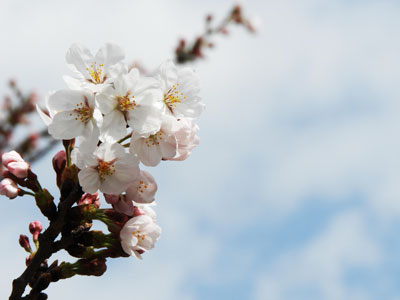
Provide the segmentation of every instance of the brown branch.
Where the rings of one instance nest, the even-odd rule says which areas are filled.
[[[54,241],[61,231],[66,222],[66,215],[70,207],[79,199],[82,194],[81,186],[77,183],[64,200],[62,198],[58,206],[58,214],[56,219],[52,221],[46,231],[39,236],[39,241],[40,247],[25,271],[19,277],[13,281],[13,288],[9,300],[20,300],[30,279],[34,276],[41,264],[60,248],[54,248]]]

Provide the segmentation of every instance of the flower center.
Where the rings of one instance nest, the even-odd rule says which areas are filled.
[[[147,189],[148,187],[148,185],[141,180],[139,186],[137,187],[137,191],[140,193],[144,193],[144,189]]]
[[[141,231],[139,230],[132,232],[132,235],[138,239],[138,241],[143,240],[144,240],[146,236],[145,234],[141,234]]]
[[[115,172],[115,168],[114,164],[115,160],[108,162],[101,160],[99,160],[97,168],[99,173],[100,178],[101,182],[105,180],[107,176],[110,176],[114,174]]]
[[[134,99],[133,101],[134,96],[131,96],[130,98],[130,92],[129,92],[124,96],[117,96],[118,103],[118,107],[120,111],[127,111],[131,110],[135,108],[137,104],[136,103]]]
[[[147,147],[158,145],[159,145],[161,140],[163,140],[163,133],[160,131],[153,135],[150,135],[149,137],[145,139],[145,143]]]
[[[78,104],[76,104],[76,108],[73,111],[76,113],[75,120],[80,120],[84,125],[92,119],[93,109],[88,105],[87,100],[86,98],[85,101]],[[72,112],[68,115],[72,116]]]
[[[179,83],[176,83],[176,84],[172,86],[168,92],[164,95],[164,102],[171,111],[172,113],[172,109],[176,107],[177,104],[182,102],[183,99],[186,99],[186,96],[183,95],[183,93],[179,93],[179,92],[177,89],[179,85]]]
[[[102,64],[97,65],[96,61],[89,67],[91,68],[86,68],[86,69],[88,73],[91,78],[90,82],[91,81],[96,84],[103,83],[105,78],[104,79],[103,69],[104,65]]]

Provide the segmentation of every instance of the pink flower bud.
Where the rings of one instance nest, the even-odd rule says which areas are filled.
[[[16,161],[8,163],[7,167],[10,172],[10,173],[19,178],[25,178],[28,176],[28,172],[30,168],[30,165],[26,162],[25,161],[19,162]]]
[[[87,193],[83,194],[79,201],[76,203],[79,205],[86,205],[91,204],[95,205],[98,209],[100,206],[100,198],[98,193],[91,194]]]
[[[0,183],[0,195],[4,195],[11,199],[12,199],[18,196],[19,189],[18,188],[16,184],[13,180],[9,178],[4,178]]]
[[[42,230],[43,229],[41,224],[40,221],[34,221],[29,224],[29,230],[30,232],[33,236],[33,241],[37,241],[39,235]]]
[[[30,245],[29,239],[26,235],[22,235],[22,233],[19,238],[19,243],[21,247],[25,249],[25,251],[29,252],[30,254],[32,251]]]
[[[8,167],[8,164],[12,162],[24,162],[24,161],[20,154],[15,151],[9,151],[11,152],[7,152],[2,155],[2,162],[5,167]]]
[[[66,165],[66,154],[64,150],[60,150],[53,158],[52,160],[54,171],[58,174],[62,173]]]

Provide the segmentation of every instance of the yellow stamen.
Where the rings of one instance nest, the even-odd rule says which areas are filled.
[[[125,112],[123,111],[133,110],[137,105],[134,99],[134,96],[130,96],[130,92],[129,92],[124,96],[117,96],[119,110]]]
[[[107,176],[110,176],[114,174],[115,172],[115,168],[114,164],[115,160],[108,162],[101,160],[99,160],[97,168],[99,173],[100,180],[103,181],[105,180]]]

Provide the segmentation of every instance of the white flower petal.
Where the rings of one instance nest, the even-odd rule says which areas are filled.
[[[52,122],[48,128],[49,134],[53,136],[56,139],[71,139],[81,135],[84,130],[85,126],[79,119],[76,113],[72,111],[62,111],[64,112],[57,113],[54,117]]]
[[[95,169],[91,168],[86,168],[81,170],[78,174],[79,181],[81,185],[84,192],[89,193],[93,193],[97,192],[100,186],[100,180],[98,172]]]
[[[115,142],[122,138],[126,135],[126,124],[125,119],[123,113],[118,110],[115,110],[110,113],[104,116],[103,121],[103,123],[101,129],[101,140],[111,143]]]
[[[53,119],[48,116],[48,115],[44,113],[42,109],[36,104],[36,109],[40,117],[47,127],[48,126],[51,124],[52,120]]]

